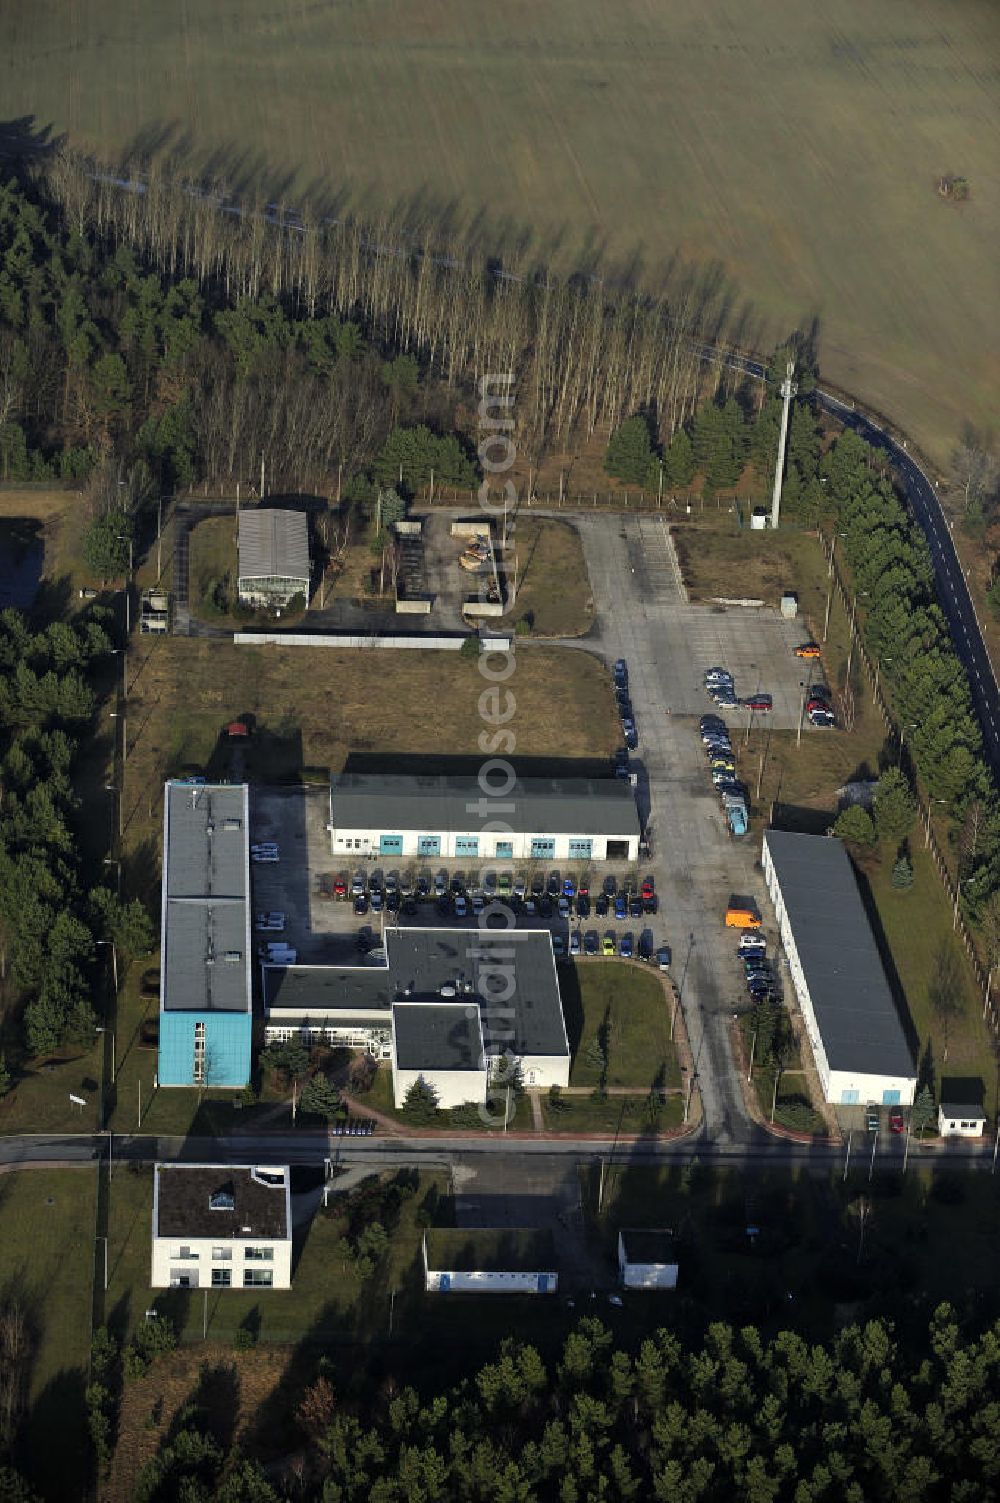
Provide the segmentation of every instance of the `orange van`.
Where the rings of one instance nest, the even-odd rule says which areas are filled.
[[[761,927],[761,919],[758,913],[746,907],[731,907],[726,909],[725,920],[725,926],[741,929],[755,929]]]

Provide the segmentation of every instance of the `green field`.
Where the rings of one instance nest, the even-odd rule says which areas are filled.
[[[211,170],[234,188],[259,181],[271,197],[295,204],[307,194],[367,216],[404,215],[450,240],[471,224],[491,251],[511,246],[570,265],[603,256],[656,285],[669,279],[677,256],[717,269],[733,286],[728,333],[763,347],[793,326],[817,323],[824,371],[888,413],[939,455],[967,420],[987,424],[1000,372],[1000,312],[993,249],[1000,234],[998,82],[1000,15],[991,0],[914,0],[903,6],[839,0],[818,8],[787,0],[748,0],[740,6],[588,0],[515,0],[502,8],[479,0],[362,0],[352,5],[302,6],[290,0],[223,0],[200,6],[137,0],[40,0],[0,12],[0,71],[5,121],[26,117],[99,151],[175,149],[193,169]],[[959,206],[938,198],[936,180],[949,172],[968,179],[972,198]]]
[[[640,1090],[677,1088],[681,1083],[676,1053],[670,1038],[672,996],[663,983],[659,972],[617,959],[594,958],[559,966],[560,985],[573,1057],[570,1085],[597,1087],[602,1071],[599,1055],[605,1054],[607,1087]]]
[[[71,1170],[36,1169],[7,1173],[0,1178],[0,1303],[6,1310],[15,1303],[24,1315],[28,1339],[25,1422],[14,1459],[30,1473],[33,1484],[49,1499],[84,1496],[86,1441],[84,1398],[90,1341],[93,1269],[95,1254],[95,1174],[87,1167]]]

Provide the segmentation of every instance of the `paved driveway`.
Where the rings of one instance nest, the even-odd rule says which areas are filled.
[[[579,647],[600,652],[610,664],[617,656],[627,659],[640,745],[632,760],[640,774],[638,799],[653,842],[653,869],[662,904],[659,925],[674,948],[674,977],[679,985],[705,1108],[706,1136],[723,1143],[751,1135],[731,1054],[729,1034],[734,1008],[746,1002],[735,952],[735,936],[722,922],[730,892],[753,893],[766,913],[764,884],[759,872],[760,828],[742,842],[731,839],[708,775],[696,720],[710,705],[700,683],[705,668],[718,661],[738,674],[737,692],[754,673],[775,696],[775,725],[795,726],[801,669],[791,650],[802,637],[802,626],[782,620],[775,612],[688,605],[660,519],[648,516],[629,518],[601,516],[575,518],[583,540],[595,604],[595,629]],[[733,727],[742,723],[730,712]],[[758,685],[747,681],[744,693]]]

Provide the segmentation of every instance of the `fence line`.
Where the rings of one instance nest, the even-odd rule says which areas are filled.
[[[983,1017],[988,1018],[993,1031],[997,1031],[998,1024],[996,1008],[991,995],[991,974],[984,970],[958,903],[960,887],[952,877],[931,825],[931,803],[923,797],[915,775],[912,782],[924,828],[925,848],[929,850],[936,870],[953,906],[955,928],[962,940],[983,998]],[[875,705],[879,710],[887,732],[900,746],[900,762],[902,758],[903,745],[893,714],[883,693],[879,674],[856,627],[857,600],[849,596],[832,550],[828,560],[840,599],[850,622],[851,635],[865,672]]]

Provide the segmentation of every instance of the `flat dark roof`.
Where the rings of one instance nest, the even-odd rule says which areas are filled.
[[[658,1265],[676,1265],[677,1259],[673,1235],[670,1231],[663,1229],[622,1229],[620,1233],[627,1262],[631,1264]]]
[[[292,1235],[286,1212],[289,1178],[288,1166],[261,1166],[256,1168],[224,1165],[171,1164],[156,1164],[156,1220],[154,1236],[228,1239],[249,1236],[283,1239]],[[262,1176],[283,1176],[280,1183],[265,1183]]]
[[[386,965],[320,966],[264,967],[264,1009],[293,1009],[305,1018],[310,1012],[382,1013],[388,1026],[392,1000],[392,986]]]
[[[408,1070],[477,1071],[483,1070],[482,1045],[478,1006],[463,1001],[436,1002],[404,1000],[393,1007],[393,1029],[397,1067]]]
[[[251,1005],[250,967],[251,961],[248,916],[249,860],[248,805],[246,785],[199,785],[170,780],[165,789],[161,946],[162,964],[161,1006],[163,1010],[247,1012]]]
[[[408,988],[414,998],[441,997],[443,988],[454,987],[456,995],[481,1005],[484,1048],[488,1054],[501,1054],[509,1048],[516,1055],[565,1056],[569,1051],[551,939],[547,930],[493,931],[408,928],[386,928],[384,940],[393,984],[404,996]]]
[[[639,824],[634,795],[629,785],[618,779],[524,777],[501,797],[486,795],[476,776],[380,774],[338,774],[331,782],[331,811],[333,827],[347,830],[410,831],[476,833],[502,819],[515,832],[542,836],[560,834],[581,836],[604,835],[620,838],[639,837]]]
[[[493,1228],[429,1229],[426,1234],[428,1268],[434,1271],[491,1272],[551,1272],[559,1270],[552,1232],[543,1229]]]
[[[831,1070],[903,1077],[915,1075],[912,1056],[860,893],[854,868],[841,841],[836,838],[770,830],[763,836],[773,864],[828,1061]]]

